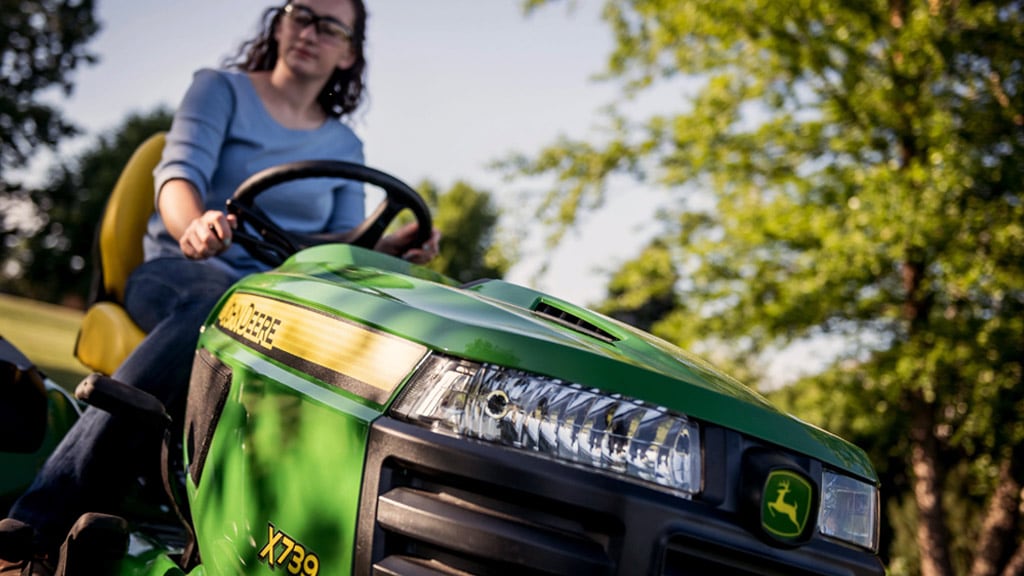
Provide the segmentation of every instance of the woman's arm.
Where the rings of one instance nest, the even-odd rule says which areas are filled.
[[[200,198],[199,193],[191,183],[184,179],[179,178],[166,181],[158,197],[158,209],[168,231],[179,243],[181,249],[185,256],[191,259],[204,259],[220,253],[230,247],[234,217],[217,210],[205,210]]]
[[[171,128],[167,135],[161,161],[154,171],[157,205],[165,183],[173,178],[181,178],[189,181],[198,192],[201,199],[205,198],[218,162],[230,121],[235,112],[234,95],[228,80],[219,72],[211,69],[201,69],[195,73],[191,82],[175,113]]]
[[[175,239],[186,257],[196,259],[208,258],[221,252],[230,245],[232,224],[224,214],[215,210],[206,210],[204,202],[212,176],[215,170],[230,119],[235,109],[234,97],[227,80],[217,71],[203,69],[196,73],[177,111],[165,145],[161,162],[154,172],[156,201],[156,207],[168,232]]]

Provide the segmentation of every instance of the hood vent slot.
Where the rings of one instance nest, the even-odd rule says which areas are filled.
[[[574,314],[560,309],[545,301],[539,300],[532,310],[534,314],[540,317],[564,326],[577,332],[600,340],[609,343],[617,342],[619,338]]]

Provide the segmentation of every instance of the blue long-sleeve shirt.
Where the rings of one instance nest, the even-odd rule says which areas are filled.
[[[314,130],[296,130],[283,127],[269,115],[248,76],[243,72],[204,69],[197,71],[175,115],[160,162],[154,171],[156,201],[163,183],[180,177],[192,183],[198,191],[206,209],[224,210],[226,201],[243,181],[260,170],[293,161],[314,160],[343,160],[362,163],[364,159],[362,142],[348,126],[332,118]],[[361,222],[365,214],[363,186],[358,182],[324,179],[306,179],[281,184],[262,193],[255,202],[284,229],[304,233],[335,232],[348,230]],[[184,257],[178,244],[168,232],[159,214],[153,213],[143,245],[146,260],[162,257]],[[235,244],[211,261],[240,276],[268,268]]]

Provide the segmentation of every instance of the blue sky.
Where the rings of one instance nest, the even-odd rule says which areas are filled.
[[[591,80],[601,70],[613,42],[609,31],[598,18],[599,2],[558,3],[526,17],[517,0],[370,0],[368,31],[369,102],[356,119],[355,128],[364,140],[368,163],[415,185],[426,177],[445,188],[459,178],[490,191],[500,203],[513,204],[521,183],[503,183],[486,164],[510,152],[535,150],[561,135],[586,136],[600,108],[615,99],[616,87]],[[259,16],[268,4],[235,0],[176,0],[171,3],[131,0],[97,0],[98,18],[104,28],[89,46],[101,57],[98,64],[78,71],[73,97],[60,103],[70,117],[91,135],[114,128],[129,112],[150,110],[158,104],[177,105],[197,67],[216,66],[255,31]],[[532,251],[510,272],[509,280],[538,287],[577,303],[592,303],[603,295],[604,277],[593,270],[612,267],[635,250],[642,237],[632,226],[642,211],[626,209],[637,204],[625,196],[592,218],[555,253]],[[541,231],[522,213],[513,224],[536,238]],[[550,259],[552,271],[541,280],[533,279],[540,258]],[[71,152],[89,140],[82,137],[62,150]]]

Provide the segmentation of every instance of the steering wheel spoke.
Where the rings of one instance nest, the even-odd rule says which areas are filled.
[[[293,253],[304,247],[294,235],[279,228],[263,211],[254,204],[248,206],[233,202],[230,198],[227,202],[229,213],[234,213],[240,222],[244,222],[248,227],[255,230],[255,236],[249,233],[246,227],[240,226],[235,232],[236,236],[240,230],[242,234],[254,240],[261,239],[260,244],[279,246],[283,251]]]

